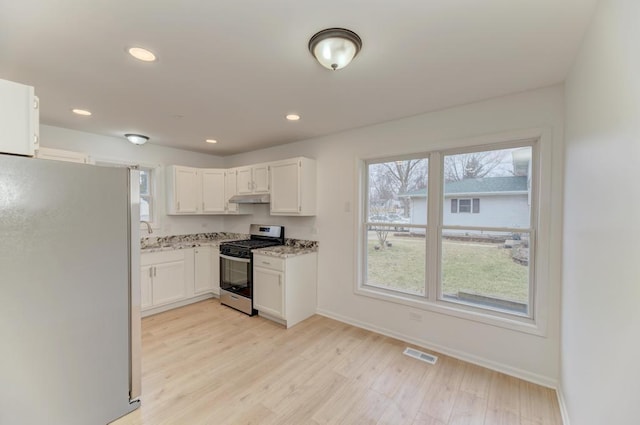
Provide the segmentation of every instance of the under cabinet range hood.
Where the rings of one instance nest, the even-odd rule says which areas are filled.
[[[236,195],[232,196],[229,200],[230,203],[245,204],[266,204],[270,203],[270,194],[247,194],[245,195]]]

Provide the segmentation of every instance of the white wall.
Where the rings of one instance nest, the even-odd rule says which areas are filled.
[[[564,260],[563,277],[561,386],[569,418],[573,425],[599,425],[603,424],[632,425],[640,423],[640,199],[637,178],[640,150],[640,5],[637,0],[601,0],[579,55],[567,80],[566,89],[567,120],[565,178]]]
[[[320,240],[318,297],[319,309],[326,314],[436,348],[479,363],[551,385],[556,384],[559,373],[559,320],[561,211],[562,195],[562,156],[564,104],[562,86],[555,86],[362,128],[325,137],[224,158],[227,166],[237,166],[297,156],[316,158],[318,162],[318,216],[310,218],[285,218],[268,216],[266,207],[260,207],[257,216],[244,218],[237,217],[225,218],[226,230],[243,231],[250,221],[267,222],[286,225],[287,236]],[[448,147],[448,141],[532,128],[545,128],[551,133],[552,145],[551,181],[553,189],[551,201],[552,221],[548,230],[551,242],[550,261],[549,279],[551,291],[548,295],[549,315],[546,336],[537,336],[436,313],[423,311],[423,322],[409,321],[409,307],[354,294],[356,259],[357,158],[421,152]]]
[[[135,146],[123,138],[110,137],[45,125],[40,125],[41,147],[69,150],[88,154],[95,159],[107,159],[126,162],[136,162],[143,165],[156,167],[157,185],[156,190],[158,214],[158,226],[154,228],[154,236],[172,235],[222,231],[223,217],[205,216],[185,217],[165,216],[166,207],[164,165],[169,164],[213,168],[220,167],[223,161],[220,157],[164,147],[148,143],[142,146]],[[146,231],[141,231],[142,236],[146,236]]]

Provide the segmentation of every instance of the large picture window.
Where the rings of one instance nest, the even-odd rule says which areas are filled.
[[[382,159],[365,161],[364,173],[365,197],[363,228],[363,272],[359,287],[396,299],[404,299],[459,308],[533,319],[534,288],[535,230],[536,204],[534,171],[538,162],[535,141],[497,146],[437,151],[400,159]]]

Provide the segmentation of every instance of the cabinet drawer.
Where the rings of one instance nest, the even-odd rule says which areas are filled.
[[[175,250],[156,252],[146,253],[142,252],[140,258],[141,264],[142,266],[149,265],[153,265],[161,263],[177,261],[185,260],[185,248],[180,250]]]
[[[280,258],[270,256],[260,255],[254,255],[253,262],[254,266],[274,270],[280,271],[284,271],[284,264],[285,260]]]

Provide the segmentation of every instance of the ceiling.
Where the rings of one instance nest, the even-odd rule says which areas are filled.
[[[150,136],[150,143],[218,155],[228,155],[320,136],[497,96],[554,84],[563,81],[575,56],[597,0],[331,0],[317,1],[269,0],[96,0],[0,0],[0,78],[33,85],[41,101],[41,123],[117,137],[136,132]],[[348,67],[334,72],[321,67],[306,49],[310,36],[328,27],[344,27],[356,32],[363,40],[363,49]],[[127,47],[142,46],[155,52],[160,60],[145,64],[127,55]],[[71,113],[72,108],[89,109],[94,115],[85,118]],[[303,118],[296,122],[285,121],[285,114],[296,112]],[[208,137],[220,141],[214,145],[204,143]]]

